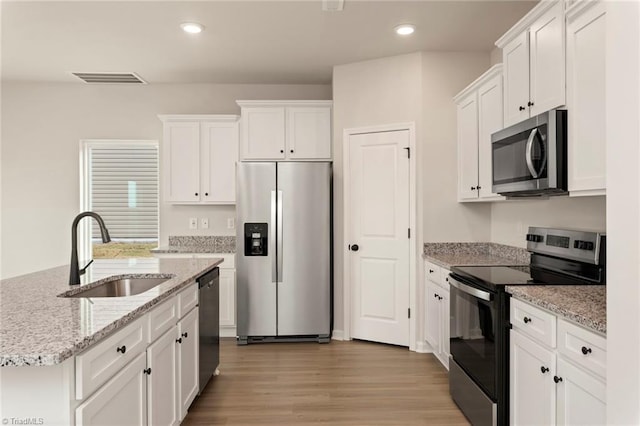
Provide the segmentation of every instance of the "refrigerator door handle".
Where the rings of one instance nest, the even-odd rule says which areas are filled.
[[[277,267],[277,278],[279,282],[282,282],[283,274],[283,191],[278,189],[277,194],[277,247],[276,251]]]
[[[275,247],[276,246],[275,241],[278,237],[277,236],[276,228],[277,212],[277,206],[276,191],[272,190],[271,192],[270,215],[271,213],[270,224],[269,249],[271,259],[272,267],[272,282],[276,283],[278,278],[277,263],[277,257]]]

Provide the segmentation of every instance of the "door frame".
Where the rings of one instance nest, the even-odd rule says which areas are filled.
[[[422,209],[418,196],[420,192],[416,159],[421,155],[416,148],[416,135],[415,122],[407,122],[354,128],[343,129],[343,162],[342,166],[343,180],[343,246],[342,250],[343,256],[343,307],[344,313],[343,340],[351,340],[351,297],[353,290],[350,278],[351,274],[350,253],[347,247],[347,237],[350,232],[350,216],[351,212],[350,197],[350,137],[361,134],[400,131],[405,130],[409,132],[409,145],[410,149],[409,168],[409,225],[411,230],[409,260],[409,306],[411,313],[409,320],[409,350],[416,351],[418,313],[416,302],[418,298],[416,281],[417,273],[417,256],[422,240],[422,226],[417,221],[416,217],[421,217]]]

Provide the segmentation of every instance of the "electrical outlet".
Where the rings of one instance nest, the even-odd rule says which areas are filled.
[[[233,218],[228,218],[227,221],[227,228],[230,229],[234,229],[235,227],[235,219]]]
[[[196,218],[190,218],[189,221],[189,229],[197,229],[198,225],[198,219]]]
[[[201,218],[200,222],[201,226],[201,229],[208,229],[209,227],[209,223],[208,218]]]

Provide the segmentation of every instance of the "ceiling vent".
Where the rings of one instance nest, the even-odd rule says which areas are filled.
[[[119,73],[71,73],[87,83],[94,84],[147,84],[147,82],[143,80],[136,74],[131,72]]]
[[[333,12],[342,11],[344,6],[344,0],[323,0],[322,3],[322,10],[324,11]]]

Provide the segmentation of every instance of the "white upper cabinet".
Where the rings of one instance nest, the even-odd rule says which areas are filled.
[[[487,201],[504,199],[492,192],[492,165],[491,134],[502,129],[503,115],[502,64],[494,66],[456,96],[454,100],[457,105],[458,175],[458,201]]]
[[[236,101],[241,107],[241,144],[240,155],[242,160],[331,160],[331,115],[332,101]]]
[[[571,196],[580,195],[604,195],[606,187],[605,170],[606,156],[606,112],[605,71],[606,1],[586,1],[578,3],[567,12],[567,82],[568,132],[568,187]]]
[[[507,127],[530,117],[565,104],[565,41],[564,2],[560,0],[543,0],[495,43],[503,51],[504,75],[504,126]]]
[[[237,115],[164,115],[160,117],[164,124],[162,148],[162,183],[164,190],[164,201],[175,204],[235,204],[235,164],[238,158],[239,128]]]

